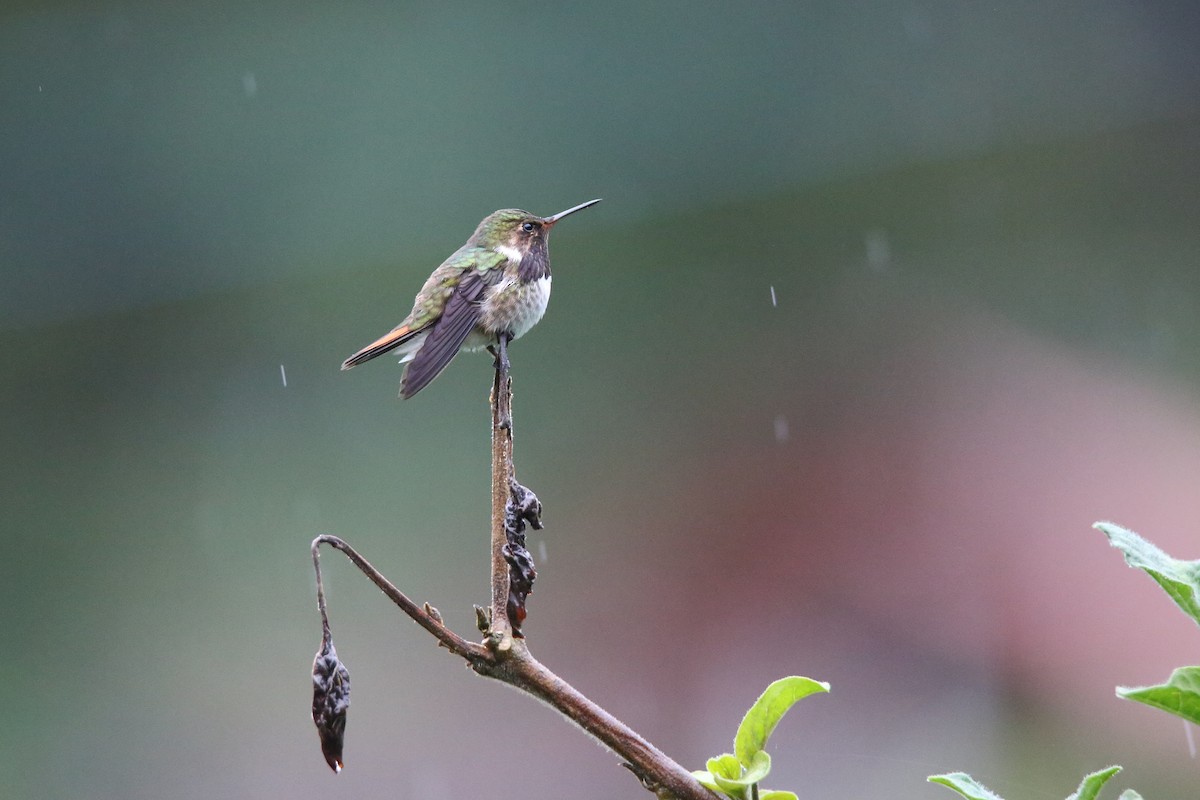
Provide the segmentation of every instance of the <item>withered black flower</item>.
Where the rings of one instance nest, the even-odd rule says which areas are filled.
[[[327,637],[323,641],[320,649],[316,655],[313,666],[313,684],[314,688],[312,714],[320,739],[322,753],[330,767],[336,772],[340,772],[343,766],[342,758],[347,711],[350,705],[350,680],[348,670],[338,657],[331,639]]]
[[[505,508],[505,523],[506,543],[501,550],[509,568],[510,583],[506,610],[514,637],[523,638],[521,626],[527,616],[526,601],[537,575],[534,562],[525,545],[526,537],[524,532],[527,526],[541,530],[541,503],[532,491],[513,480],[510,484],[510,496]]]

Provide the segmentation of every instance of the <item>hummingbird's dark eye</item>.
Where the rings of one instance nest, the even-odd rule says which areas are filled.
[[[531,222],[526,222],[522,223],[521,229],[528,233],[534,231],[535,225]]]

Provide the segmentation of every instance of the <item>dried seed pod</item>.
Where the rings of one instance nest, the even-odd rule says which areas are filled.
[[[503,555],[509,567],[510,584],[506,609],[514,637],[523,638],[521,626],[526,617],[526,598],[531,593],[536,571],[533,560],[528,550],[522,545],[511,542],[503,546]]]
[[[505,511],[505,529],[511,534],[523,534],[526,524],[536,530],[541,530],[543,526],[540,517],[542,510],[542,505],[534,492],[513,480],[510,483],[510,494]]]
[[[513,480],[510,484],[510,494],[505,510],[505,524],[506,542],[502,551],[509,568],[510,583],[506,610],[514,637],[522,638],[521,625],[527,616],[526,600],[531,591],[537,574],[533,559],[526,547],[525,529],[527,525],[536,529],[542,529],[540,516],[542,509],[541,503],[532,491]]]
[[[344,766],[342,757],[347,712],[350,705],[350,680],[348,670],[338,657],[330,637],[325,637],[313,663],[313,682],[314,688],[312,714],[319,735],[322,752],[328,764],[337,774]]]

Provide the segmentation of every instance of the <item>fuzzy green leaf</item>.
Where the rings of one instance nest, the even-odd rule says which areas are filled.
[[[1200,724],[1200,667],[1183,667],[1173,671],[1167,683],[1161,685],[1138,687],[1117,687],[1117,696],[1143,703],[1176,715],[1195,724]]]
[[[1185,561],[1171,557],[1156,546],[1133,532],[1112,523],[1100,522],[1093,526],[1107,535],[1111,544],[1122,551],[1129,566],[1144,570],[1162,587],[1179,607],[1200,626],[1200,561]]]
[[[706,766],[708,770],[713,776],[733,780],[740,778],[743,770],[741,763],[731,754],[726,753],[720,756],[708,759]]]
[[[720,792],[720,788],[717,784],[711,772],[707,771],[692,771],[692,776],[700,783],[707,788],[713,791]]]
[[[771,734],[782,717],[796,702],[816,692],[829,692],[829,684],[798,676],[790,676],[771,683],[746,714],[738,728],[735,738],[735,754],[742,765],[750,766],[755,754],[763,750]]]
[[[746,770],[741,779],[745,784],[749,785],[759,783],[769,774],[771,767],[771,759],[768,753],[760,750],[752,758],[751,763],[747,765]]]
[[[797,795],[791,792],[775,790],[769,790],[767,791],[760,791],[759,800],[799,800]]]
[[[737,800],[750,797],[749,792],[749,786],[738,781],[727,779],[719,775],[713,775],[715,781],[719,792]]]
[[[735,784],[731,786],[731,782],[722,776],[708,771],[693,771],[692,774],[701,785],[718,794],[737,800],[748,800],[749,796],[747,787]]]
[[[728,777],[713,770],[713,779],[723,792],[732,797],[749,797],[751,787],[761,781],[770,771],[770,757],[764,750],[755,754],[750,766],[743,772],[739,764],[737,777]]]
[[[1126,789],[1117,800],[1143,800],[1142,796],[1137,791],[1130,789]]]
[[[1123,768],[1115,765],[1085,776],[1075,793],[1070,795],[1066,800],[1094,800],[1107,781]]]
[[[999,796],[987,789],[966,773],[958,772],[930,776],[926,779],[932,783],[942,784],[954,790],[969,800],[1003,800]]]

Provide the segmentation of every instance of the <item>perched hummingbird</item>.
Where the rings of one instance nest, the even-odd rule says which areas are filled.
[[[406,363],[399,395],[407,400],[429,384],[460,351],[496,346],[497,360],[504,361],[507,343],[525,334],[541,319],[547,307],[552,283],[547,240],[551,228],[564,217],[601,202],[598,198],[545,218],[517,209],[500,209],[484,218],[468,241],[434,270],[417,295],[411,312],[397,327],[348,358],[342,365],[343,371],[395,349],[401,354],[400,363]]]

